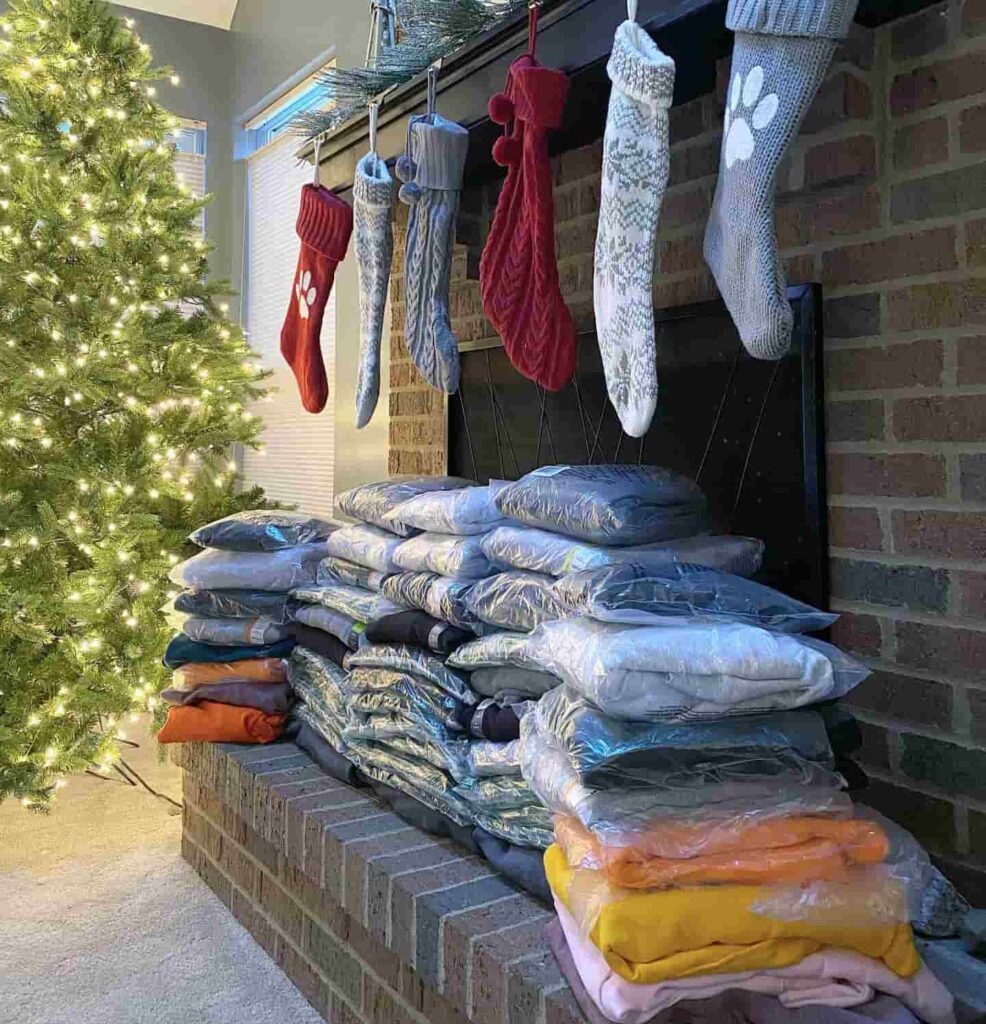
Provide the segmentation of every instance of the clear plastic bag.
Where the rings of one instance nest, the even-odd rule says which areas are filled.
[[[447,773],[458,784],[468,783],[473,780],[467,756],[469,743],[464,739],[453,742],[440,743],[433,741],[425,742],[411,735],[390,735],[384,741],[387,747],[399,754],[426,762]]]
[[[244,552],[213,549],[205,550],[172,568],[168,579],[182,587],[196,590],[249,589],[283,593],[314,581],[317,564],[326,554],[326,541],[266,552]]]
[[[365,643],[365,624],[346,615],[320,605],[298,605],[294,613],[296,621],[331,634],[352,650],[356,650]]]
[[[541,807],[530,805],[528,807],[489,813],[477,811],[473,814],[476,825],[514,845],[539,849],[547,849],[554,841],[550,818]]]
[[[359,739],[386,742],[398,738],[410,738],[426,744],[433,744],[446,748],[450,757],[459,756],[456,752],[464,749],[468,744],[468,740],[464,734],[445,725],[441,718],[418,707],[413,707],[394,695],[363,694],[359,702],[348,707],[348,717],[343,736],[348,741]]]
[[[424,650],[404,645],[377,645],[369,644],[346,657],[346,668],[350,670],[358,668],[374,668],[387,669],[409,674],[433,684],[464,704],[472,705],[478,703],[479,698],[471,689],[467,679]]]
[[[456,793],[478,810],[484,812],[521,808],[538,802],[536,796],[522,777],[504,776],[494,776],[478,779],[473,782],[457,786]]]
[[[482,539],[483,550],[493,564],[503,569],[521,569],[558,577],[605,566],[630,562],[647,567],[661,567],[676,561],[704,566],[744,577],[755,575],[762,563],[764,546],[761,540],[727,535],[702,535],[647,545],[638,545],[621,548],[591,545],[561,534],[528,527],[504,526],[493,530]]]
[[[347,713],[346,707],[348,698],[347,683],[347,673],[334,663],[318,654],[305,648],[296,647],[290,657],[288,665],[288,681],[298,697],[314,709],[335,721],[340,729],[345,721]]]
[[[324,540],[338,528],[336,524],[308,515],[277,510],[253,510],[236,513],[198,528],[189,537],[190,541],[203,548],[253,552],[277,550]]]
[[[497,492],[496,505],[501,514],[531,526],[553,530],[594,543],[621,546],[647,543],[696,535],[708,527],[705,496],[693,481],[669,470],[648,465],[605,465],[543,466]]]
[[[380,594],[360,587],[341,584],[296,588],[291,595],[292,599],[308,604],[317,604],[341,613],[364,623],[400,611],[401,607]]]
[[[475,692],[483,697],[489,697],[502,706],[515,704],[525,700],[536,700],[562,683],[558,677],[545,672],[531,669],[508,666],[495,666],[475,669],[470,675],[470,683]]]
[[[515,740],[504,743],[484,740],[477,740],[469,744],[468,759],[469,773],[476,778],[507,777],[521,777],[520,752],[520,740]]]
[[[420,609],[459,628],[474,630],[479,626],[479,620],[467,609],[466,598],[472,583],[446,578],[434,573],[416,572],[402,572],[388,577],[383,583],[382,592],[391,600],[406,607]]]
[[[292,626],[278,624],[269,619],[261,618],[208,618],[188,615],[175,611],[169,611],[166,617],[172,627],[180,630],[192,640],[223,646],[242,645],[263,645],[277,642],[293,635]]]
[[[496,571],[483,552],[481,545],[481,536],[457,536],[448,534],[424,533],[404,541],[393,554],[393,561],[405,571],[430,572],[461,580],[474,580],[481,579]]]
[[[338,530],[326,541],[326,547],[323,553],[334,558],[354,563],[385,574],[400,570],[392,558],[394,552],[401,543],[401,539],[381,528],[370,525],[351,525]]]
[[[727,620],[788,633],[814,632],[828,628],[839,617],[814,608],[761,584],[702,566],[675,562],[663,567],[649,567],[631,563],[614,565],[565,576],[554,584],[554,595],[571,613],[606,622],[645,625],[677,624],[686,616],[691,622]]]
[[[448,660],[452,666],[466,669],[503,664],[546,671],[559,677],[615,719],[686,722],[791,709],[842,696],[868,676],[869,669],[833,646],[813,638],[778,633],[737,623],[636,626],[602,623],[585,617],[545,622],[530,634],[494,634],[459,648]]]
[[[498,573],[475,583],[467,595],[466,602],[469,609],[477,618],[491,625],[509,630],[528,632],[544,622],[574,614],[556,595],[553,589],[554,578],[543,574],[517,570]]]
[[[174,599],[173,610],[196,616],[215,618],[265,618],[279,625],[285,625],[291,621],[288,595],[273,592],[245,589],[221,589],[217,590],[184,590]]]
[[[354,586],[377,592],[381,590],[386,573],[340,558],[329,556],[319,563],[316,573],[316,584],[320,586],[338,584]]]
[[[400,526],[432,532],[464,536],[484,533],[506,521],[495,506],[494,497],[497,483],[487,486],[467,487],[455,490],[435,491],[418,495],[396,506],[385,517],[391,529]]]
[[[346,751],[346,744],[342,737],[341,729],[338,721],[316,711],[314,707],[304,703],[297,704],[291,714],[293,719],[305,724],[340,754]]]
[[[475,485],[475,481],[457,477],[408,476],[394,478],[353,488],[339,495],[336,501],[338,509],[345,515],[390,531],[399,536],[411,536],[415,530],[400,523],[388,521],[388,514],[398,505],[420,494],[438,491],[455,490]]]
[[[410,717],[417,715],[430,717],[452,733],[462,732],[463,705],[436,685],[403,672],[381,669],[356,668],[350,671],[347,681],[350,710],[370,714],[398,714]]]

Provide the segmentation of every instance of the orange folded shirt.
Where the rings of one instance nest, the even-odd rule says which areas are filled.
[[[235,661],[227,663],[190,663],[182,666],[173,672],[173,686],[182,689],[191,689],[198,685],[218,682],[243,681],[278,683],[287,681],[287,662],[280,658],[259,658]]]
[[[229,705],[211,701],[203,701],[197,704],[170,707],[165,724],[156,736],[160,743],[191,742],[198,741],[252,743],[268,743],[278,738],[282,731],[286,716],[281,714],[268,714],[253,708]]]
[[[779,819],[745,827],[718,823],[655,826],[639,835],[632,846],[620,847],[605,846],[573,817],[558,817],[555,824],[556,839],[571,863],[600,868],[609,880],[625,888],[658,888],[702,884],[801,884],[808,881],[845,879],[851,865],[881,863],[887,856],[889,844],[883,829],[876,823],[855,819],[844,821],[808,817]],[[656,856],[651,849],[676,849],[688,852],[682,857]]]

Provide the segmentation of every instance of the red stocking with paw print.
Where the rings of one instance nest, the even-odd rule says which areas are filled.
[[[308,412],[317,413],[323,409],[328,398],[328,384],[320,348],[320,334],[325,309],[333,284],[336,266],[345,256],[352,229],[353,217],[351,207],[321,185],[304,185],[296,228],[301,247],[288,310],[280,336],[280,350],[296,377],[303,406]]]

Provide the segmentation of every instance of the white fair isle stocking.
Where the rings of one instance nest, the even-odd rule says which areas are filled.
[[[380,346],[393,252],[393,234],[391,216],[393,181],[385,163],[372,150],[358,162],[353,187],[354,226],[359,292],[360,324],[360,349],[355,400],[357,429],[370,423],[378,401],[380,376]]]
[[[648,429],[656,407],[658,386],[657,382],[652,285],[659,214],[669,172],[668,111],[672,101],[675,64],[635,21],[636,0],[629,0],[628,19],[618,27],[607,71],[613,82],[604,137],[600,215],[595,250],[594,277],[594,304],[597,335],[605,372],[609,397],[627,434],[640,438]]]
[[[806,113],[827,70],[838,40],[847,34],[859,0],[729,0],[726,25],[736,33],[724,124],[719,179],[705,237],[704,254],[746,349],[757,359],[777,360],[790,348],[793,317],[786,295],[786,277],[778,255],[774,219],[777,170]]]

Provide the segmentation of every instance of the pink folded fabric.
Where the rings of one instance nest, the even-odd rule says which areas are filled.
[[[609,966],[598,949],[581,932],[567,908],[556,897],[555,906],[575,966],[588,994],[605,1018],[618,1024],[647,1024],[657,1013],[685,1000],[708,999],[734,987],[777,997],[782,1004],[792,1008],[811,1005],[850,1007],[869,1002],[877,992],[892,995],[928,1024],[955,1024],[952,995],[925,965],[910,979],[901,978],[879,962],[852,951],[833,948],[808,956],[801,963],[783,968],[693,977],[655,984],[635,984],[620,977]]]

